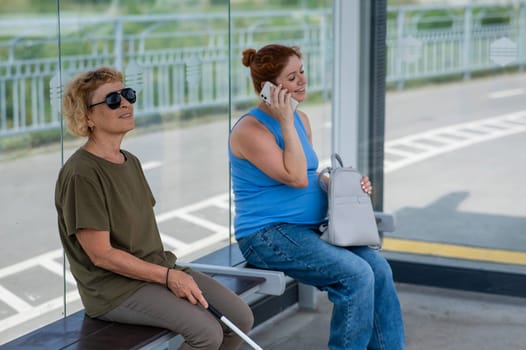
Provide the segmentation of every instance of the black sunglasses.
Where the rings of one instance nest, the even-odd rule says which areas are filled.
[[[109,108],[113,110],[118,108],[121,104],[121,96],[125,98],[129,102],[133,105],[136,101],[136,91],[131,88],[123,88],[120,92],[116,91],[108,94],[103,101],[89,105],[88,108],[91,108],[98,105],[105,103],[107,104]]]

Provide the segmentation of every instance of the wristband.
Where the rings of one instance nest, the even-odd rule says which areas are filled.
[[[166,279],[165,284],[166,288],[168,288],[169,290],[168,281],[169,276],[170,268],[167,268],[166,275]]]

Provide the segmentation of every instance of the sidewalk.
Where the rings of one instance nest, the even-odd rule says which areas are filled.
[[[406,350],[501,350],[526,350],[526,299],[461,291],[402,284],[398,284],[399,295],[403,310],[407,341]],[[257,327],[249,334],[264,350],[320,350],[327,349],[327,343],[332,305],[328,300],[326,294],[322,293],[319,297],[318,309],[314,311],[306,311],[293,307],[285,312]],[[244,345],[241,350],[250,350],[250,346]]]

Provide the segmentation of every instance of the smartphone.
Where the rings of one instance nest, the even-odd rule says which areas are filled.
[[[268,80],[264,85],[261,91],[260,96],[267,104],[271,104],[272,103],[271,98],[271,87],[275,86],[270,82]],[[293,98],[291,96],[290,99],[290,103],[293,111],[295,111],[299,102]]]

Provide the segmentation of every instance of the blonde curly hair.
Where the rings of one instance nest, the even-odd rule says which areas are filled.
[[[102,85],[112,82],[124,82],[124,77],[122,73],[111,67],[100,67],[94,70],[81,73],[72,79],[67,85],[62,103],[62,112],[69,132],[76,136],[86,137],[90,135],[91,131],[88,122],[89,107],[94,91]]]

